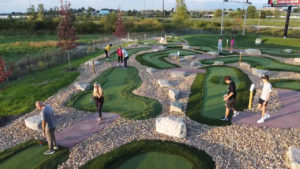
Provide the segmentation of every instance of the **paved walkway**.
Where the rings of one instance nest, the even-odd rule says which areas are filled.
[[[79,122],[55,134],[56,136],[57,144],[64,147],[70,148],[86,139],[87,138],[97,132],[103,129],[116,120],[119,116],[118,114],[108,113],[103,113],[103,118],[100,125],[98,125],[98,114],[96,113],[88,119]]]
[[[262,114],[258,113],[241,112],[237,117],[232,119],[233,124],[234,123],[241,124],[247,124],[253,126],[260,126],[278,128],[288,128],[299,127],[300,125],[300,92],[298,91],[282,89],[278,89],[278,94],[281,105],[281,110],[275,113],[271,113],[271,118],[267,119],[264,123],[260,124],[257,123],[257,120],[259,120]]]

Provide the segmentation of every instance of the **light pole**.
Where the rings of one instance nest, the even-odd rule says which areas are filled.
[[[259,29],[260,19],[261,15],[261,11],[260,11],[258,20],[257,33],[258,35]]]
[[[222,14],[221,27],[221,31],[220,35],[222,36],[223,35],[224,23],[224,1],[226,0],[222,0]]]
[[[244,21],[243,34],[244,37],[245,33],[246,25],[247,17],[247,12],[248,6],[247,5],[252,3],[247,1],[249,0],[246,0],[245,5],[246,5],[244,17]]]

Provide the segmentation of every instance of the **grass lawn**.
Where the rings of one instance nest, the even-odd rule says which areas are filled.
[[[114,169],[112,168],[121,169],[211,169],[215,168],[215,163],[210,156],[203,151],[186,145],[169,141],[149,140],[141,140],[132,142],[112,151],[99,156],[85,164],[81,169]]]
[[[187,108],[187,114],[190,118],[199,122],[211,125],[227,125],[231,123],[227,122],[223,122],[219,120],[224,117],[225,113],[225,103],[223,99],[223,95],[227,92],[227,85],[223,81],[223,77],[227,75],[231,76],[235,82],[237,90],[237,101],[234,107],[239,110],[247,109],[249,96],[248,90],[250,89],[251,82],[247,75],[238,69],[237,68],[221,66],[211,67],[207,68],[207,75],[198,74],[192,86],[191,91],[190,97]]]
[[[252,67],[256,67],[256,68],[269,70],[278,71],[285,71],[296,72],[300,72],[300,66],[283,63],[274,59],[265,57],[259,57],[243,56],[242,59],[243,62],[248,62]],[[238,62],[239,60],[239,56],[235,56],[231,57],[228,57],[213,59],[202,60],[201,62],[204,64],[213,64],[215,60],[216,61],[222,61],[226,64]]]
[[[140,55],[137,56],[136,59],[138,61],[143,65],[150,67],[152,67],[158,69],[164,69],[178,67],[180,66],[176,65],[175,65],[165,60],[165,58],[167,58],[169,54],[174,53],[178,53],[176,52],[180,51],[180,55],[181,57],[184,56],[197,54],[197,52],[187,50],[179,49],[168,49],[170,50],[166,50],[158,52],[147,53]]]
[[[263,53],[270,54],[272,55],[274,53],[272,49],[280,50],[281,51],[288,48],[290,49],[294,49],[296,51],[300,51],[300,39],[296,39],[290,38],[286,39],[274,37],[266,36],[261,37],[263,41],[264,42],[260,45],[255,45],[255,39],[258,37],[255,35],[248,35],[244,36],[240,35],[236,35],[235,37],[234,35],[235,41],[235,48],[245,49],[248,48],[254,48],[261,49]],[[191,46],[195,46],[199,47],[200,50],[207,51],[217,51],[217,46],[220,35],[216,34],[198,34],[196,35],[191,35],[183,36],[190,44]],[[274,56],[287,57],[300,57],[300,53],[290,54],[280,53],[280,55],[278,54]],[[228,46],[230,46],[230,36],[223,36],[223,49],[227,48],[226,47],[226,40],[229,39],[229,43]]]
[[[10,83],[8,88],[4,90],[0,91],[0,117],[13,115],[17,115],[27,113],[31,111],[35,108],[35,100],[44,100],[56,93],[59,89],[66,87],[74,81],[79,75],[79,71],[65,71],[68,67],[67,65],[63,65],[58,67],[39,72],[32,73]],[[83,58],[75,60],[71,62],[73,68],[77,68],[82,63],[94,57],[99,55],[101,53],[95,53]]]
[[[270,83],[271,81],[273,87],[277,88],[288,89],[293,90],[300,91],[300,80],[295,80],[281,79],[278,79],[274,80],[270,80]]]
[[[140,96],[135,95],[131,92],[136,89],[140,86],[142,82],[139,76],[137,69],[133,67],[129,67],[126,71],[122,68],[118,67],[119,68],[112,68],[102,73],[95,81],[99,82],[104,90],[104,100],[103,112],[113,112],[120,113],[122,117],[133,119],[143,119],[155,117],[161,113],[162,109],[161,104],[156,100]],[[91,100],[91,95],[92,91],[88,91],[76,94],[67,105],[81,110],[92,111],[97,111],[94,101],[95,100]]]
[[[27,142],[26,142],[4,151],[0,153],[0,169],[10,169],[8,168],[15,169],[21,168],[24,169],[34,169],[43,168],[52,169],[57,168],[58,165],[67,160],[68,156],[68,149],[64,148],[60,148],[60,150],[56,151],[55,154],[47,156],[43,154],[48,148],[47,142],[42,144],[44,145],[40,146],[36,140],[32,140]]]
[[[142,48],[126,49],[126,50],[128,53],[129,57],[141,51],[151,49],[149,48],[148,48],[144,47],[146,48]],[[98,61],[109,62],[114,61],[118,61],[118,56],[116,52],[115,52],[108,58],[110,59],[103,58]]]

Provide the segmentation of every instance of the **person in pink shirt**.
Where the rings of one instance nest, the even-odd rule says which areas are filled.
[[[120,61],[122,65],[123,63],[123,55],[121,46],[120,45],[117,51],[118,59],[118,65],[120,65]]]
[[[233,51],[234,45],[235,42],[233,37],[231,37],[230,45],[231,45],[230,53],[234,52]]]

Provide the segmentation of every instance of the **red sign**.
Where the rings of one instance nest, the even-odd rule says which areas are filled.
[[[268,4],[270,4],[276,6],[292,6],[290,5],[295,6],[300,5],[300,0],[268,0]]]

